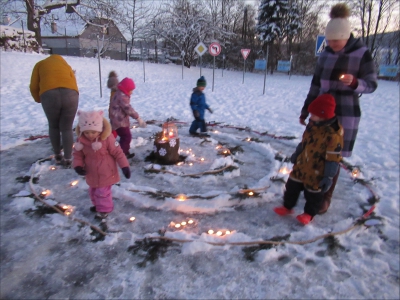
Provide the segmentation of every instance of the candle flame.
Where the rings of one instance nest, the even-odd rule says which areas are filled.
[[[182,194],[178,194],[180,195],[177,195],[177,200],[180,201],[186,201],[187,199],[186,195]]]
[[[56,167],[55,166],[51,166],[50,169],[51,170],[56,170]]]
[[[78,180],[74,180],[76,181],[71,182],[71,186],[74,186],[78,184]]]
[[[227,235],[231,234],[231,231],[228,230],[224,233]]]
[[[199,160],[203,161],[206,159],[202,158]]]
[[[216,235],[221,236],[222,234],[221,230],[220,232],[219,230],[216,234]]]
[[[288,174],[289,173],[289,169],[285,167],[281,168],[279,172],[284,174]]]
[[[194,221],[192,220],[188,220],[188,224],[193,224]]]
[[[176,229],[177,228],[180,228],[181,226],[181,224],[175,224]]]
[[[255,194],[253,192],[249,192],[248,194],[249,196],[253,196]]]
[[[65,210],[68,209],[68,205],[64,205],[61,207]]]
[[[181,221],[181,225],[184,226],[187,224],[184,220],[182,223]]]
[[[193,164],[194,163],[189,163],[189,166],[192,166]]]
[[[130,217],[129,221],[130,219],[130,222],[133,222],[135,219],[135,217]]]
[[[211,228],[208,232],[208,234],[212,235],[214,232]]]

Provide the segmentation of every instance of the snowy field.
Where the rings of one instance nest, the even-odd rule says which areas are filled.
[[[362,118],[353,156],[346,160],[351,168],[357,166],[361,171],[356,181],[347,170],[342,169],[329,211],[306,226],[300,225],[294,217],[303,210],[304,198],[300,199],[293,216],[279,217],[271,209],[281,204],[286,170],[293,166],[280,159],[291,155],[301,138],[304,127],[298,123],[298,117],[311,81],[311,76],[268,75],[263,96],[264,74],[251,74],[238,72],[215,70],[214,87],[212,92],[213,70],[202,68],[201,73],[207,78],[206,100],[215,113],[206,113],[206,121],[214,122],[207,139],[189,137],[188,130],[192,117],[189,105],[190,94],[201,71],[195,67],[182,71],[181,66],[145,63],[145,77],[142,62],[129,62],[101,60],[102,97],[100,97],[99,67],[97,59],[65,57],[76,73],[80,95],[79,109],[108,111],[109,91],[105,86],[109,70],[115,70],[121,79],[131,76],[137,85],[131,99],[132,105],[148,124],[147,128],[132,128],[131,151],[137,155],[130,160],[132,177],[113,187],[115,211],[108,217],[106,237],[73,219],[78,219],[104,229],[89,210],[90,204],[85,181],[72,170],[59,168],[52,170],[51,147],[48,138],[25,140],[31,136],[47,136],[47,122],[40,104],[35,103],[28,90],[32,68],[45,55],[1,52],[1,206],[0,299],[283,299],[399,299],[400,271],[399,258],[399,86],[397,82],[379,81],[377,92],[361,97]],[[160,166],[147,159],[153,149],[154,135],[161,130],[159,125],[171,117],[178,120],[181,154],[187,157],[182,165]],[[50,211],[31,195],[48,192],[43,198],[47,203],[68,205],[72,212],[68,217]],[[380,198],[364,225],[352,226],[372,207],[374,195]],[[233,154],[224,156],[217,147],[221,145]],[[190,220],[194,223],[175,228],[174,224]],[[264,240],[281,242],[277,245],[256,243]],[[207,233],[211,229],[222,232],[222,236]],[[161,235],[170,239],[142,239]],[[255,194],[241,193],[244,189],[251,189]],[[328,233],[338,233],[330,237],[321,237]],[[255,242],[247,245],[235,245],[246,242]],[[32,183],[27,181],[32,174]]]

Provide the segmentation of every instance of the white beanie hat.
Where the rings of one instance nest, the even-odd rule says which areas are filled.
[[[345,3],[341,3],[334,5],[331,9],[330,15],[331,19],[328,23],[325,30],[325,38],[328,40],[345,40],[349,39],[351,32],[351,26],[349,20],[347,19],[350,15],[350,11],[348,7]]]
[[[79,116],[79,120],[78,122],[81,132],[88,130],[94,130],[92,131],[102,132],[103,130],[103,111],[87,111],[87,112],[79,110],[77,114]]]

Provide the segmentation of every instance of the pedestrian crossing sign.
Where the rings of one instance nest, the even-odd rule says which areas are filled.
[[[318,35],[317,38],[316,43],[315,56],[319,56],[324,50],[327,45],[326,40],[324,35]]]

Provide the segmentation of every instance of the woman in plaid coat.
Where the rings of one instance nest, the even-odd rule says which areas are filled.
[[[346,4],[340,3],[333,6],[330,13],[331,19],[328,24],[325,31],[325,35],[328,45],[321,54],[319,58],[311,84],[310,89],[301,111],[300,120],[301,124],[306,125],[305,121],[308,116],[308,107],[313,100],[319,95],[326,93],[330,94],[335,98],[336,104],[336,108],[335,113],[344,130],[344,143],[342,151],[342,157],[350,157],[355,143],[361,116],[361,112],[359,99],[362,93],[373,93],[377,87],[377,75],[372,57],[368,49],[360,39],[356,39],[351,33],[351,28],[350,23],[347,18],[350,16],[350,11]],[[326,193],[325,198],[326,205],[322,208],[320,213],[324,213],[328,209],[332,195],[339,174],[339,170],[335,177],[331,189]]]

